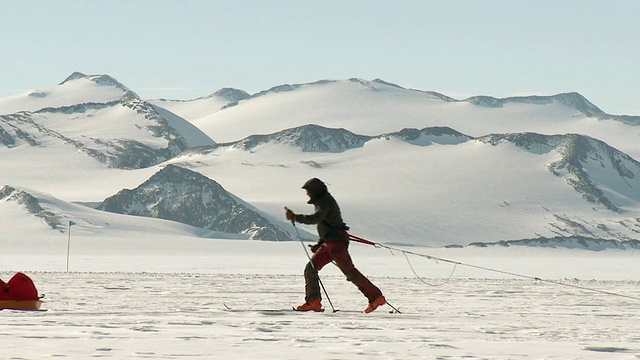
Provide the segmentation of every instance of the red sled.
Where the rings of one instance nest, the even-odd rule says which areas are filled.
[[[8,309],[17,310],[39,310],[43,301],[41,301],[36,288],[32,280],[28,276],[23,273],[18,272],[6,283],[0,279],[0,310]]]

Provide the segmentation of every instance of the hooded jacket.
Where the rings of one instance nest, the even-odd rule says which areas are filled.
[[[305,224],[317,224],[317,231],[320,238],[319,242],[349,242],[348,237],[344,233],[348,228],[344,223],[342,218],[340,209],[336,201],[329,192],[325,184],[316,177],[307,181],[302,188],[308,191],[310,199],[308,203],[314,205],[315,209],[314,213],[310,215],[295,215],[294,221]]]

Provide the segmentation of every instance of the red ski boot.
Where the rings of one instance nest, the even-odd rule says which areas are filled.
[[[378,307],[386,304],[386,300],[384,296],[380,296],[369,304],[367,308],[363,311],[366,313],[370,313],[377,309]]]
[[[304,304],[300,305],[295,309],[298,311],[308,311],[321,312],[323,311],[321,301],[321,299],[316,299],[308,301]]]

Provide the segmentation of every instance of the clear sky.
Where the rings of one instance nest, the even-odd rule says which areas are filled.
[[[614,114],[640,115],[640,0],[538,0],[534,1],[504,0],[411,1],[345,0],[308,1],[304,0],[187,0],[179,1],[157,0],[54,0],[0,0],[0,97],[57,85],[75,70],[88,74],[109,74],[145,98],[190,99],[207,95],[223,87],[234,87],[253,93],[283,84],[306,83],[323,79],[380,78],[407,88],[435,91],[460,99],[475,95],[502,97],[521,95],[546,95],[577,91],[606,112]]]

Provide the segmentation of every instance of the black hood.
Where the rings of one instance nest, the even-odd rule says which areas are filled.
[[[327,187],[324,182],[316,178],[312,178],[305,183],[302,188],[308,191],[310,196],[310,199],[308,203],[313,204],[319,198],[324,194],[329,193]]]

